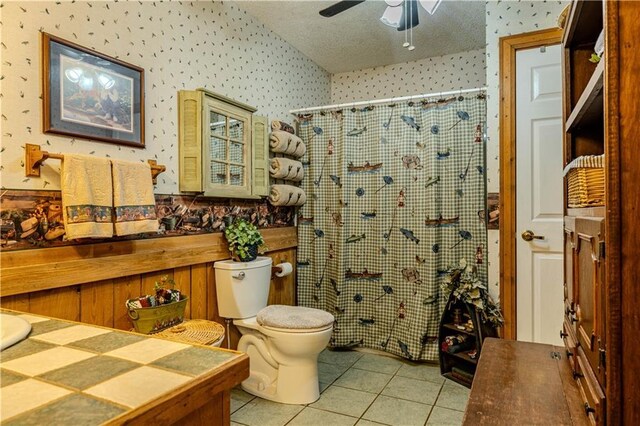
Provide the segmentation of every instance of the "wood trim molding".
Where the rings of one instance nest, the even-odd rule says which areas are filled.
[[[0,297],[48,289],[64,287],[133,275],[215,261],[230,258],[222,232],[178,237],[123,241],[74,246],[4,252],[0,252]],[[263,229],[261,231],[270,252],[297,247],[297,227]]]
[[[500,299],[505,320],[502,336],[507,339],[516,339],[516,334],[516,184],[516,163],[515,140],[516,131],[515,102],[516,89],[515,84],[516,62],[516,54],[517,50],[553,45],[561,42],[562,30],[553,28],[510,36],[500,38],[500,72],[499,76],[500,88],[499,128],[500,132],[500,262]]]

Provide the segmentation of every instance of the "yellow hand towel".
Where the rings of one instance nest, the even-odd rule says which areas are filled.
[[[149,164],[140,162],[130,162],[118,160],[112,160],[113,192],[113,202],[115,213],[115,235],[126,235],[158,231],[158,224],[151,172]]]
[[[85,155],[70,154],[63,157],[61,173],[61,185],[63,209],[63,218],[67,239],[88,238],[108,238],[113,236],[113,220],[112,216],[113,202],[113,191],[111,175],[111,164],[109,160]]]

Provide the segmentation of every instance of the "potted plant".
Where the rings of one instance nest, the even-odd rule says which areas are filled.
[[[488,322],[496,327],[500,327],[504,321],[499,305],[494,301],[489,294],[486,284],[482,283],[477,274],[477,269],[475,265],[468,265],[465,259],[461,259],[459,266],[451,267],[447,270],[447,274],[441,286],[442,290],[447,294],[452,294],[456,299],[468,304],[473,305],[480,314],[484,323]]]
[[[247,262],[255,260],[259,253],[262,253],[266,247],[265,247],[263,238],[258,229],[254,224],[250,223],[243,219],[236,219],[232,224],[226,227],[224,234],[227,241],[232,258],[237,261]]]

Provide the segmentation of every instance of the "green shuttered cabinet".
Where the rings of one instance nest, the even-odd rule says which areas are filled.
[[[179,188],[181,192],[195,192],[202,193],[206,196],[232,198],[256,198],[268,194],[268,134],[266,117],[252,116],[256,109],[250,106],[203,89],[179,91]]]

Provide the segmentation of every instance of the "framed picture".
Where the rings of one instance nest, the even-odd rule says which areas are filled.
[[[43,32],[42,37],[43,113],[43,131],[86,139],[95,140],[144,148],[144,73],[143,69]]]

